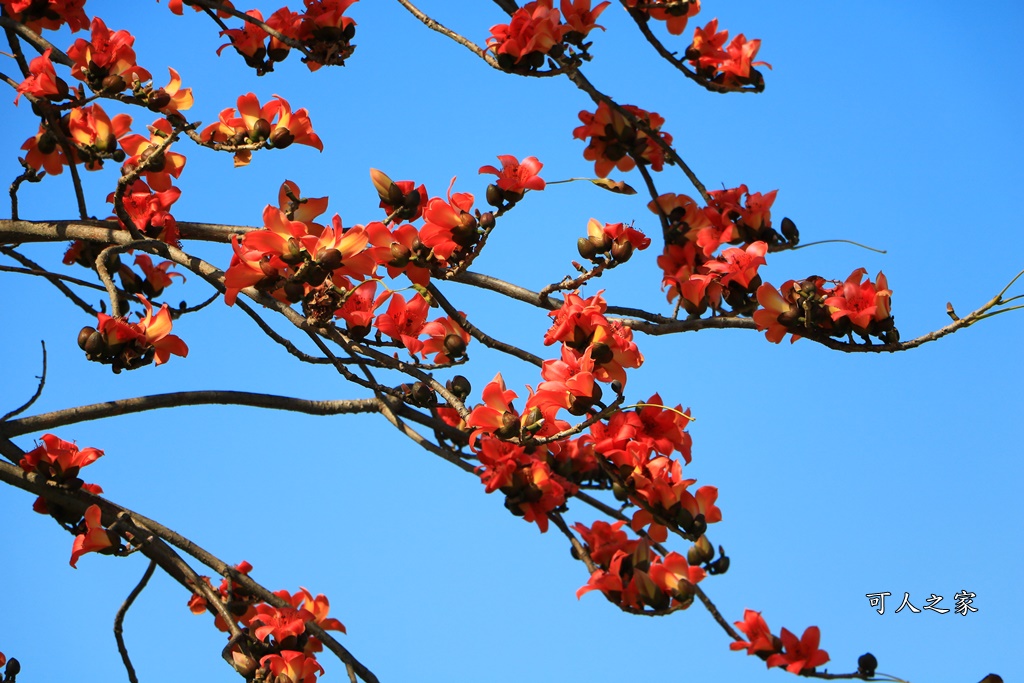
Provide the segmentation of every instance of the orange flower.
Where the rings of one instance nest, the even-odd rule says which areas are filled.
[[[748,656],[760,653],[773,653],[779,651],[774,638],[760,612],[746,609],[744,613],[744,620],[735,622],[734,625],[747,636],[748,641],[735,641],[730,644],[730,649],[734,650],[747,649]]]
[[[18,94],[14,102],[17,105],[22,94],[26,94],[38,98],[50,98],[56,100],[62,99],[68,95],[68,86],[63,80],[58,78],[50,58],[53,49],[47,49],[42,55],[31,60],[29,67],[30,75],[16,87]]]
[[[501,170],[489,165],[480,168],[479,173],[492,173],[498,176],[496,184],[500,189],[510,193],[521,195],[527,190],[544,190],[546,182],[537,175],[543,166],[536,157],[530,156],[519,162],[517,158],[511,155],[497,155],[502,165]]]
[[[103,528],[101,519],[102,513],[98,505],[93,504],[88,507],[84,514],[85,532],[77,535],[74,541],[70,564],[73,568],[77,568],[77,561],[83,555],[89,552],[102,552],[109,549],[114,549],[118,548],[117,535]]]
[[[125,167],[140,166],[145,169],[143,174],[150,187],[157,192],[165,191],[171,188],[172,184],[171,178],[179,178],[186,162],[185,156],[165,149],[157,155],[153,151],[173,133],[172,126],[166,118],[159,118],[148,128],[151,134],[149,140],[138,134],[125,135],[119,139],[120,145],[129,157],[124,163]]]
[[[583,110],[578,115],[583,125],[574,130],[573,137],[585,140],[589,138],[588,146],[584,151],[584,158],[595,162],[595,173],[604,179],[615,168],[623,172],[631,170],[639,163],[649,164],[654,171],[662,170],[665,159],[663,149],[643,130],[634,126],[618,109],[614,110],[603,100],[593,114]],[[630,114],[658,136],[665,144],[671,144],[672,136],[659,131],[665,120],[657,114],[631,105],[622,105],[620,109]]]
[[[266,655],[260,659],[261,668],[270,669],[271,679],[279,683],[315,683],[317,674],[323,674],[323,668],[314,657],[298,651],[285,650],[277,654]]]
[[[783,666],[789,673],[798,674],[824,664],[829,661],[829,656],[826,651],[818,649],[820,638],[820,631],[818,627],[812,626],[807,628],[800,639],[784,627],[781,631],[781,640],[785,650],[781,653],[777,653],[770,656],[766,662],[768,667]]]
[[[79,39],[69,48],[67,54],[74,62],[71,68],[72,76],[87,83],[93,91],[111,94],[121,92],[135,83],[149,80],[151,76],[149,72],[136,64],[136,55],[132,47],[135,39],[128,31],[120,30],[112,33],[99,17],[94,17],[91,24],[91,41]]]
[[[94,448],[79,449],[76,444],[63,440],[52,434],[46,434],[41,437],[42,444],[30,451],[25,453],[19,464],[26,473],[34,471],[46,478],[61,481],[77,477],[80,469],[94,462],[105,454],[101,450]]]

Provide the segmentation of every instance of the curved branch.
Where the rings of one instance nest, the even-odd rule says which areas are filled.
[[[13,417],[23,412],[32,406],[38,399],[41,395],[45,385],[47,370],[47,355],[45,341],[41,341],[42,353],[42,370],[36,390],[32,396],[23,404],[0,417],[0,429],[2,429],[4,423]]]
[[[128,610],[145,587],[152,576],[157,566],[155,560],[151,559],[143,575],[138,583],[133,589],[119,609],[116,614],[114,624],[114,633],[120,654],[131,683],[139,683],[128,653],[123,637],[123,622]]]

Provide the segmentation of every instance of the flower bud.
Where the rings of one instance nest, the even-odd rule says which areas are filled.
[[[21,670],[20,662],[15,658],[11,658],[8,662],[6,668],[6,676],[8,679],[13,681],[14,678]]]
[[[714,556],[714,548],[703,534],[695,544],[691,546],[687,553],[687,561],[692,566],[698,566],[710,561]]]
[[[151,92],[147,98],[146,107],[155,112],[158,112],[169,105],[171,101],[171,97],[164,89],[160,88]]]
[[[466,350],[466,344],[462,338],[456,334],[449,334],[444,337],[443,344],[445,351],[445,355],[453,359],[463,356]]]
[[[877,658],[869,652],[862,655],[858,658],[858,674],[866,678],[873,677],[878,665]]]
[[[54,133],[48,130],[40,135],[37,141],[37,147],[40,153],[45,155],[53,153],[57,147],[57,139]]]
[[[497,185],[491,184],[487,186],[485,195],[486,201],[491,205],[495,207],[501,207],[504,203],[504,194]]]
[[[288,280],[283,287],[284,293],[289,302],[294,303],[301,301],[305,294],[305,288],[302,283],[292,280]]]
[[[270,134],[269,141],[274,148],[281,149],[288,147],[294,142],[294,136],[289,129],[279,126]]]
[[[412,255],[410,249],[401,244],[396,242],[390,245],[391,260],[387,264],[396,268],[404,268],[409,262]]]
[[[486,229],[490,229],[494,227],[495,223],[494,213],[488,211],[481,214],[479,220],[479,224],[481,228]]]
[[[81,329],[78,336],[78,344],[82,350],[85,350],[86,344],[88,340],[92,334],[96,333],[96,329],[92,327],[86,326]]]
[[[103,356],[108,352],[108,349],[105,337],[99,331],[93,331],[88,337],[84,343],[83,348],[90,359]]]
[[[794,222],[787,217],[782,219],[781,226],[782,234],[791,245],[796,245],[799,241],[799,232]]]
[[[114,74],[106,77],[102,80],[100,90],[101,92],[110,93],[115,93],[122,92],[126,86],[124,79],[120,75]]]
[[[447,389],[459,399],[464,401],[468,397],[471,392],[471,385],[468,379],[461,375],[456,375],[446,383]]]
[[[634,250],[632,243],[628,242],[614,242],[611,247],[611,255],[614,260],[620,263],[624,263],[630,259]]]
[[[694,534],[703,535],[707,528],[707,523],[703,514],[704,513],[698,513],[693,519],[693,523],[691,528],[688,531]]]
[[[577,244],[578,251],[582,258],[589,260],[594,260],[598,253],[598,248],[590,239],[582,237],[578,239]]]
[[[591,345],[591,356],[596,366],[611,361],[614,357],[614,351],[606,344],[599,342]]]
[[[318,254],[317,261],[320,266],[328,271],[333,271],[342,265],[342,254],[338,249],[332,248],[324,251]]]
[[[252,128],[249,132],[249,137],[252,142],[259,142],[267,139],[271,133],[271,125],[266,119],[260,118],[254,123]]]
[[[592,243],[599,253],[605,253],[612,247],[612,241],[608,235],[602,231],[596,234],[590,235],[587,239]]]

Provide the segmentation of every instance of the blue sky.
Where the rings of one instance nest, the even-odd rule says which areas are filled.
[[[1021,313],[1010,313],[911,352],[894,355],[841,354],[805,341],[775,346],[751,330],[636,338],[647,363],[629,377],[628,399],[641,400],[658,390],[667,402],[693,408],[693,478],[718,487],[724,518],[711,537],[733,557],[730,572],[701,584],[731,622],[757,608],[774,631],[819,625],[832,672],[851,672],[860,653],[872,651],[882,671],[910,680],[974,683],[993,670],[1009,680],[1020,667],[1010,646],[1024,603],[1019,587],[1021,496]],[[303,417],[246,408],[196,407],[74,425],[56,433],[107,452],[87,473],[116,501],[165,523],[231,563],[246,559],[267,587],[323,591],[349,632],[341,642],[386,681],[621,681],[641,676],[756,681],[789,677],[728,648],[728,639],[700,607],[655,620],[621,614],[597,594],[573,595],[588,577],[561,537],[515,519],[476,481],[404,440],[377,417]],[[759,57],[773,64],[764,94],[723,96],[702,91],[657,59],[618,6],[604,13],[585,74],[605,93],[662,115],[684,158],[710,189],[745,183],[754,191],[780,190],[772,214],[794,219],[804,241],[844,237],[886,250],[886,255],[834,244],[771,256],[761,276],[774,283],[815,274],[841,280],[859,266],[888,276],[896,322],[905,340],[945,325],[947,300],[962,315],[990,299],[1024,266],[1015,211],[1024,182],[1017,45],[1024,17],[1016,3],[992,2],[953,14],[912,2],[876,10],[859,3],[706,3],[697,23],[718,16],[722,27],[764,40]],[[163,84],[165,66],[175,66],[197,98],[189,117],[209,123],[241,93],[279,94],[309,111],[325,153],[302,147],[258,153],[248,168],[234,169],[229,156],[179,145],[188,156],[177,219],[254,225],[284,179],[294,179],[308,196],[328,196],[347,226],[380,218],[368,168],[425,183],[431,195],[443,195],[450,181],[481,198],[487,182],[476,170],[499,154],[540,157],[547,181],[593,173],[571,131],[590,100],[563,79],[524,79],[495,72],[463,48],[424,28],[396,3],[363,1],[347,12],[358,22],[357,50],[349,65],[311,74],[293,57],[261,80],[220,45],[214,26],[201,15],[172,16],[164,5],[89,1],[87,10],[135,33],[138,58]],[[1,305],[0,392],[8,411],[35,390],[40,338],[51,352],[46,390],[33,412],[143,394],[192,389],[240,389],[314,398],[362,397],[322,368],[303,366],[265,339],[240,311],[216,304],[174,326],[191,348],[190,358],[119,375],[83,359],[74,339],[88,319],[40,279],[0,273],[9,293]],[[0,629],[0,651],[22,660],[26,680],[117,680],[124,676],[110,628],[115,611],[145,567],[143,558],[84,557],[75,571],[66,565],[72,539],[30,508],[32,497],[11,488],[0,495],[2,571],[8,586]],[[504,220],[473,268],[537,290],[567,274],[589,217],[658,232],[645,198],[616,196],[576,182],[532,194]],[[129,613],[125,637],[143,681],[226,680],[233,676],[217,655],[225,642],[209,618],[189,614],[183,589],[158,576]],[[452,284],[444,291],[486,331],[545,356],[543,312]],[[609,302],[668,312],[652,247],[586,290],[606,289]],[[504,15],[491,3],[423,3],[422,9],[481,44]],[[75,216],[67,172],[21,191],[21,216],[35,220]],[[539,381],[533,370],[471,344],[468,374],[478,389],[500,370],[512,389]],[[18,146],[37,129],[25,104],[5,109],[0,178],[17,176]],[[960,590],[976,592],[974,614],[894,613],[905,591],[919,609],[933,592],[949,607]],[[105,218],[117,175],[113,166],[85,176],[90,212]],[[199,302],[210,294],[198,277],[168,290],[169,301]],[[660,190],[694,194],[682,174],[670,167],[657,178]],[[230,261],[229,247],[203,244],[194,252],[222,268]],[[57,264],[63,245],[24,247],[38,261]],[[874,612],[864,594],[891,591],[884,616]],[[345,679],[344,668],[325,658],[329,682]],[[573,505],[566,519],[590,523],[593,514]],[[637,173],[615,176],[640,187]]]

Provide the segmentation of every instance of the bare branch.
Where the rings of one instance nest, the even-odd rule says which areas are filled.
[[[145,587],[152,576],[157,565],[155,561],[151,559],[141,579],[128,596],[117,612],[114,621],[114,633],[120,654],[131,683],[139,683],[128,653],[123,637],[123,622],[128,610]]]
[[[35,393],[23,404],[17,408],[0,417],[0,430],[5,422],[11,418],[23,412],[32,406],[38,399],[41,395],[45,385],[47,370],[47,355],[45,341],[41,340],[42,354],[42,370]]]

